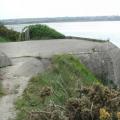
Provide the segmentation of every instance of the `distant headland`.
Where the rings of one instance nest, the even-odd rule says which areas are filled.
[[[0,22],[1,22],[6,25],[13,24],[23,24],[38,23],[43,23],[58,22],[87,22],[102,21],[120,21],[120,16],[82,16],[80,17],[61,17],[47,18],[26,18],[14,19],[10,19],[0,20]]]

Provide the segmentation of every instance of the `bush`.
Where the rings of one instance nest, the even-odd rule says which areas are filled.
[[[17,32],[11,29],[9,29],[2,24],[0,22],[0,37],[4,38],[11,41],[17,41],[19,37],[19,32]]]
[[[0,37],[0,42],[7,42],[5,41],[9,42],[11,40],[6,39],[8,38]]]
[[[21,34],[21,39],[19,40],[30,40],[28,39],[32,40],[45,39],[62,39],[66,37],[64,35],[49,27],[48,26],[39,24],[40,25],[31,25],[27,27],[26,26],[23,30],[25,31]]]
[[[110,120],[110,114],[105,110],[107,109],[101,108],[100,111],[100,120]]]

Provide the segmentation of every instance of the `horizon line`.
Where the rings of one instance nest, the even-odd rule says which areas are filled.
[[[58,18],[78,18],[76,17],[80,18],[79,17],[85,18],[83,17],[120,17],[120,15],[94,15],[88,16],[90,15],[86,16],[62,16],[48,17],[29,17],[23,18],[25,17],[21,18],[7,18],[3,19],[5,18],[1,19],[0,17],[0,20],[15,20],[20,19],[18,20],[23,19],[42,19],[49,18],[47,19]]]

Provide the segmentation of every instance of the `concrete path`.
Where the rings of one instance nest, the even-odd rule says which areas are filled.
[[[3,85],[5,93],[5,97],[4,95],[1,99],[0,97],[0,120],[13,120],[14,117],[15,119],[16,111],[15,113],[14,103],[17,98],[22,95],[23,91],[26,87],[30,78],[31,77],[20,76],[16,76],[14,72],[17,70],[15,69],[18,69],[20,64],[16,64],[18,65],[7,67],[0,70],[2,71],[0,71],[3,76],[2,75],[3,79]]]
[[[31,41],[19,42],[3,43],[0,44],[0,51],[2,51],[8,55],[10,57],[16,57],[31,56],[35,56],[48,57],[54,54],[67,53],[72,52],[77,53],[81,51],[81,52],[90,51],[95,48],[98,47],[102,48],[106,43],[100,42],[95,42],[82,40],[68,39],[62,40],[56,39],[58,40],[43,40]]]

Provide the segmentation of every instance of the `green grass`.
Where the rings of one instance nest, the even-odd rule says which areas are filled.
[[[19,35],[20,33],[11,29],[8,29],[5,25],[1,25],[0,23],[0,41],[4,42],[9,41],[17,41],[19,37]]]
[[[11,40],[5,39],[7,38],[0,37],[0,42],[7,42]]]
[[[43,39],[41,40],[46,39],[63,39],[66,37],[64,35],[50,27],[46,25],[38,24],[36,25],[31,25],[24,28],[25,30],[26,28],[25,33],[24,31],[21,35],[21,41],[26,40],[30,40],[28,39],[33,40],[39,40]]]
[[[39,110],[45,107],[46,106],[52,101],[56,104],[62,106],[69,98],[77,96],[77,92],[76,91],[78,87],[79,89],[82,85],[89,86],[95,84],[93,83],[98,83],[98,81],[94,76],[84,65],[80,63],[79,59],[71,55],[56,55],[58,56],[54,56],[51,61],[52,63],[48,70],[45,72],[31,79],[28,85],[23,94],[22,98],[19,98],[16,103],[16,107],[19,112],[18,112],[16,120],[27,120],[27,113],[30,111],[35,110]],[[43,88],[44,90],[45,88],[49,88],[51,95],[46,97],[41,97],[41,94],[44,94]]]

